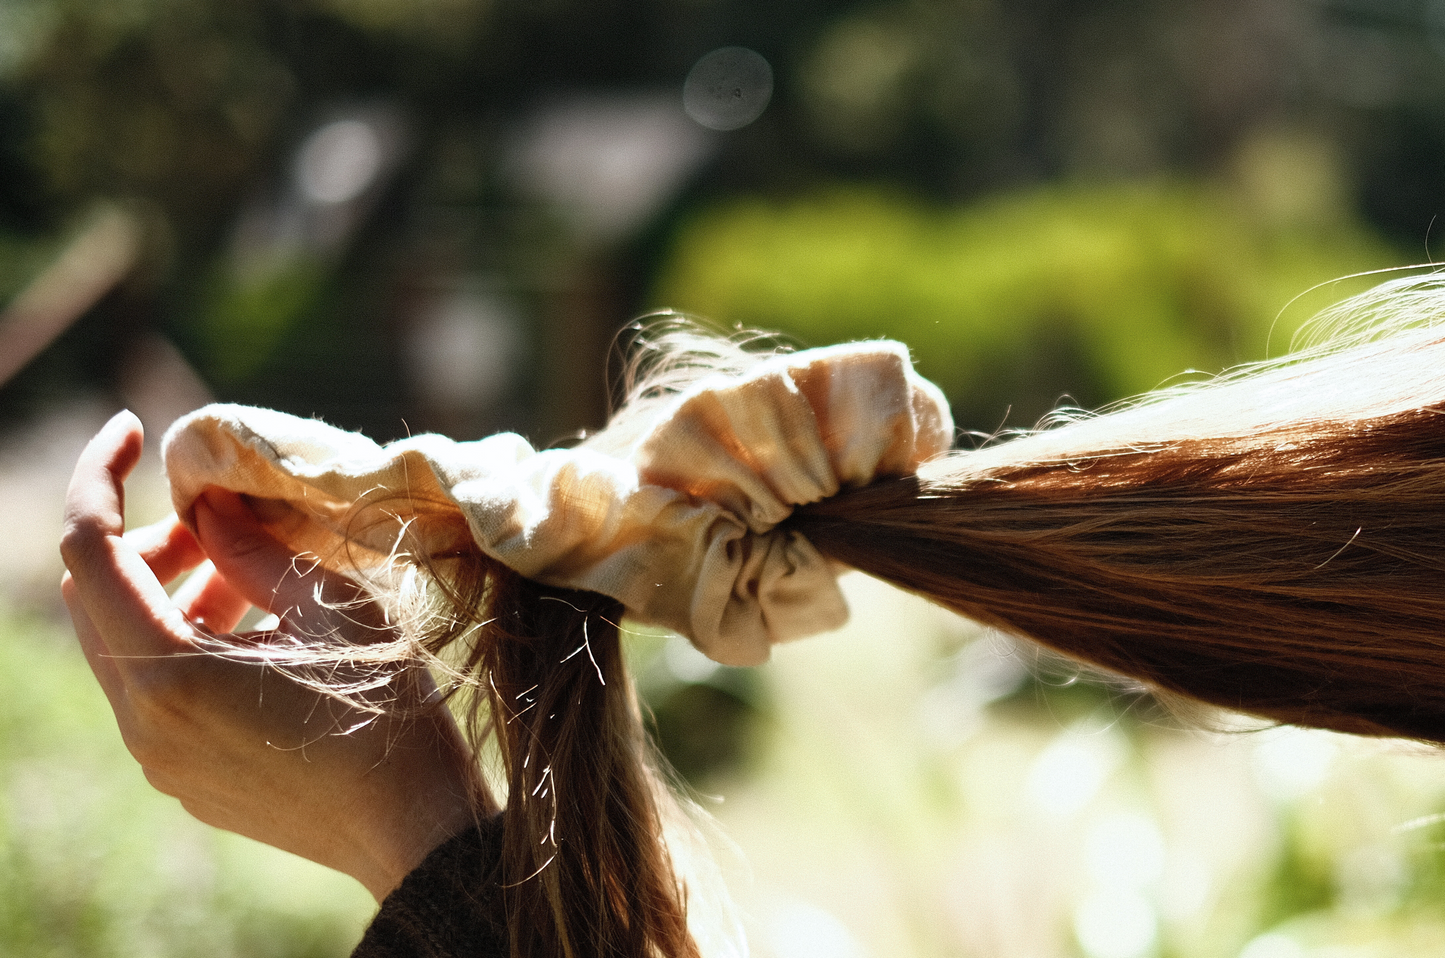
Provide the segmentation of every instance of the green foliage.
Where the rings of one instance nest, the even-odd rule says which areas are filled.
[[[193,333],[199,341],[206,369],[217,382],[227,385],[250,378],[271,359],[283,339],[303,320],[320,309],[329,276],[326,266],[309,257],[298,256],[254,276],[217,281],[207,303],[198,317]]]
[[[1095,405],[1145,391],[1190,368],[1212,371],[1282,351],[1296,326],[1324,302],[1288,307],[1296,294],[1342,276],[1389,265],[1394,253],[1362,227],[1349,222],[1281,221],[1260,214],[1223,189],[1183,181],[1099,186],[1049,186],[943,212],[879,189],[837,188],[790,202],[741,199],[699,212],[684,224],[657,283],[654,302],[731,323],[781,330],[811,345],[856,338],[891,336],[911,345],[921,371],[942,386],[963,413],[992,417],[1010,405],[1018,412],[1043,413],[1065,392],[1083,405]],[[1369,284],[1363,280],[1332,284],[1321,292],[1331,301]]]
[[[6,303],[25,288],[56,256],[61,246],[58,238],[53,236],[41,239],[0,232],[0,304]]]
[[[318,958],[346,955],[374,905],[351,880],[235,836],[216,832],[190,819],[174,801],[152,790],[122,744],[108,706],[73,641],[52,625],[0,616],[0,649],[7,664],[0,694],[0,953],[11,958]]]
[[[1266,894],[1261,897],[1260,926],[1270,928],[1288,919],[1313,912],[1328,911],[1336,905],[1338,897],[1332,859],[1341,850],[1308,842],[1301,834],[1301,822],[1295,820],[1286,822],[1281,848],[1265,887]]]

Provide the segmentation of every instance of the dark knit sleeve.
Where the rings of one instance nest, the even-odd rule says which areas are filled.
[[[505,918],[498,877],[501,851],[500,817],[462,833],[437,847],[386,899],[351,958],[506,958],[509,954]]]

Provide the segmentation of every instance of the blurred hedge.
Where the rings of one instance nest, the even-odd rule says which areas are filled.
[[[989,426],[1011,406],[1010,426],[1029,425],[1065,394],[1080,405],[1095,405],[1146,390],[1190,368],[1212,371],[1284,350],[1294,329],[1324,304],[1368,286],[1369,280],[1328,281],[1404,261],[1401,256],[1361,225],[1342,216],[1273,216],[1222,186],[1180,181],[1050,186],[952,209],[935,209],[898,193],[867,187],[837,187],[790,200],[740,199],[703,210],[684,221],[659,275],[652,302],[722,322],[780,330],[810,345],[883,335],[908,342],[922,371],[948,391],[965,423]],[[1329,284],[1294,303],[1293,298],[1319,284]]]

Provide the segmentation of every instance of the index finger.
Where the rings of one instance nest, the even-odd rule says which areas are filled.
[[[95,546],[100,537],[121,535],[124,531],[124,482],[140,457],[143,445],[143,431],[139,420],[128,410],[114,415],[88,443],[80,455],[67,490],[64,514],[64,532],[61,543],[61,550],[68,567],[72,558]]]
[[[123,538],[124,481],[139,459],[144,439],[138,419],[124,411],[114,416],[88,444],[78,460],[67,494],[61,552],[74,582],[76,595],[90,619],[103,635],[110,654],[116,657],[161,655],[178,651],[193,651],[194,630],[171,600],[146,562]]]

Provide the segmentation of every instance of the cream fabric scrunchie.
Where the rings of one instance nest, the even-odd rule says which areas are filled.
[[[425,434],[386,445],[313,421],[255,407],[208,405],[176,422],[164,439],[164,458],[177,514],[194,527],[194,501],[211,485],[288,505],[268,511],[267,528],[293,550],[339,568],[380,562],[394,549],[404,522],[430,552],[456,549],[459,525],[425,519],[459,512],[477,546],[519,573],[547,584],[596,591],[620,601],[635,619],[681,632],[714,661],[734,666],[766,661],[771,644],[839,627],[848,617],[832,565],[800,535],[775,529],[795,508],[884,476],[909,474],[951,446],[954,425],[940,390],[914,373],[905,346],[889,342],[865,342],[781,355],[762,361],[741,377],[708,377],[636,420],[605,430],[577,448],[536,451],[520,436],[505,433],[469,443]],[[362,522],[354,509],[375,504]]]

